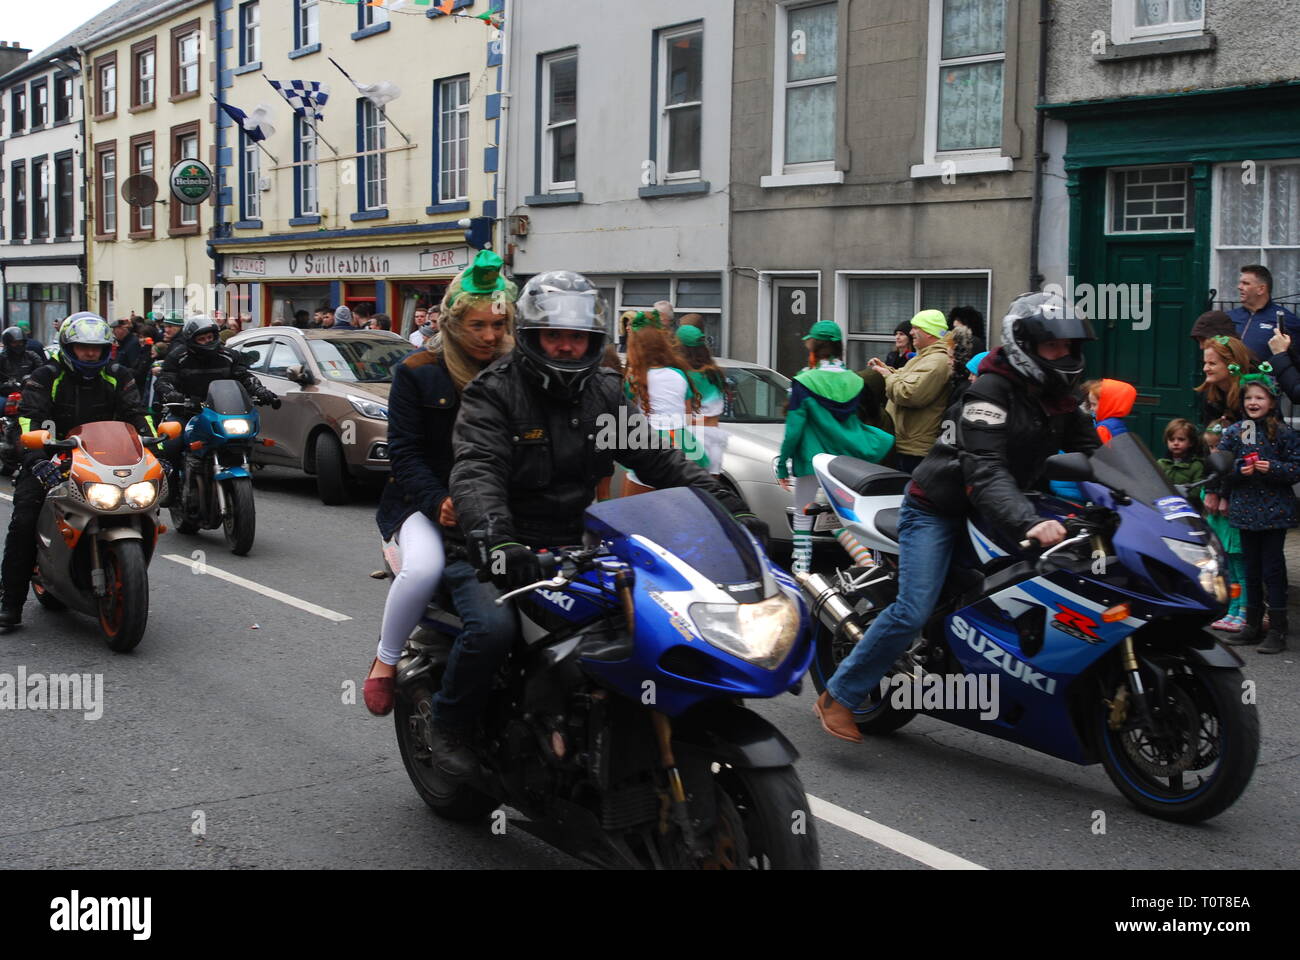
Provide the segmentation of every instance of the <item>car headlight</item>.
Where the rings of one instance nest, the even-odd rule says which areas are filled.
[[[126,502],[130,507],[138,509],[145,508],[153,504],[157,496],[157,488],[152,481],[143,481],[131,485],[126,488],[124,496]]]
[[[798,635],[800,617],[795,603],[783,592],[759,602],[748,604],[692,604],[688,612],[701,636],[710,644],[749,662],[770,670],[774,669],[786,659]]]
[[[367,417],[382,420],[388,420],[388,411],[387,407],[369,398],[348,395],[347,399],[356,411]]]
[[[251,428],[248,420],[244,419],[230,419],[223,422],[222,427],[225,433],[229,436],[244,436],[248,434]]]
[[[102,483],[87,483],[84,489],[85,497],[88,503],[98,509],[105,510],[115,509],[122,501],[122,489],[114,485]]]
[[[1199,584],[1206,593],[1215,596],[1217,601],[1221,603],[1227,601],[1227,586],[1221,570],[1217,554],[1209,545],[1197,544],[1171,538],[1162,538],[1163,543],[1182,561],[1197,568]]]

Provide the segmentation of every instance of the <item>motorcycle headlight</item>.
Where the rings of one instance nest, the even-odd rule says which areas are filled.
[[[132,508],[141,509],[152,505],[157,497],[157,489],[153,481],[143,481],[128,486],[125,491],[125,501]]]
[[[348,395],[347,399],[356,411],[367,417],[382,420],[388,420],[388,411],[387,407],[369,398]]]
[[[224,432],[229,436],[242,436],[247,435],[250,431],[250,424],[248,420],[244,419],[230,419],[224,421],[222,425]]]
[[[84,489],[84,494],[87,502],[97,509],[106,510],[114,509],[121,503],[123,491],[120,487],[114,485],[102,483],[87,483]]]
[[[795,603],[783,592],[753,604],[718,604],[698,603],[690,605],[689,614],[701,636],[710,644],[749,662],[769,670],[775,669],[786,659],[798,635],[799,613]]]
[[[1219,603],[1225,602],[1227,598],[1227,586],[1220,567],[1217,554],[1211,546],[1169,538],[1162,538],[1163,543],[1182,561],[1198,569],[1198,583],[1207,594],[1215,596]]]

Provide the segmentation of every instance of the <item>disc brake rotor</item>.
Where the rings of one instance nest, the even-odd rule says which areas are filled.
[[[1201,715],[1191,697],[1177,685],[1171,683],[1167,688],[1165,725],[1168,735],[1157,740],[1146,727],[1133,725],[1122,734],[1120,740],[1125,754],[1137,770],[1153,778],[1170,778],[1191,770],[1197,764],[1202,735]],[[1202,761],[1197,768],[1207,765]]]

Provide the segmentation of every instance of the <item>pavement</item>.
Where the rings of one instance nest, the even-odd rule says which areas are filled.
[[[402,768],[390,718],[371,718],[362,702],[360,687],[373,654],[388,583],[367,576],[381,565],[373,494],[344,507],[322,507],[309,480],[272,468],[255,479],[259,535],[250,557],[232,557],[218,530],[192,536],[165,533],[152,566],[150,627],[135,653],[109,652],[92,620],[76,614],[47,612],[29,600],[23,628],[0,638],[0,672],[103,674],[103,716],[93,720],[73,711],[0,711],[0,864],[22,868],[417,868],[568,869],[582,866],[537,840],[512,820],[504,832],[440,821],[419,800]],[[1256,681],[1264,744],[1253,782],[1235,806],[1211,822],[1190,828],[1151,819],[1128,805],[1098,766],[1080,767],[921,716],[898,733],[855,746],[826,736],[812,715],[813,690],[751,705],[786,733],[802,753],[798,768],[814,806],[825,868],[860,869],[991,868],[1151,869],[1294,868],[1300,864],[1300,698],[1296,698],[1300,641],[1290,653],[1269,658],[1245,651],[1245,675]],[[1288,542],[1289,555],[1300,570],[1299,533]],[[0,522],[7,523],[9,504],[0,499]]]

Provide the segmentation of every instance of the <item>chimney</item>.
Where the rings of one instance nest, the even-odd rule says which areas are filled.
[[[15,41],[11,43],[4,43],[0,48],[0,75],[5,74],[26,62],[32,51],[22,47]]]

